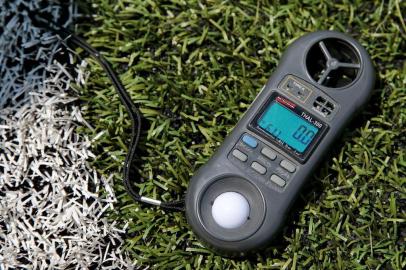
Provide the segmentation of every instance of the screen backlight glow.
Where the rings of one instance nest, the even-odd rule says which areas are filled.
[[[282,105],[276,102],[271,102],[257,122],[258,126],[265,131],[288,145],[297,151],[303,153],[311,143],[316,134],[320,130],[310,123]]]

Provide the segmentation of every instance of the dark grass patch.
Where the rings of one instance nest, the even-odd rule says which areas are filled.
[[[93,164],[102,174],[115,176],[115,190],[120,194],[116,212],[111,212],[111,218],[130,223],[126,245],[137,265],[142,264],[161,269],[235,269],[297,269],[403,269],[406,265],[405,252],[406,164],[405,159],[406,79],[405,49],[406,27],[401,12],[405,13],[406,5],[397,1],[386,3],[364,1],[359,5],[310,1],[295,1],[288,4],[273,4],[266,1],[251,2],[189,1],[117,1],[95,0],[91,7],[95,14],[94,21],[80,24],[78,29],[86,29],[82,35],[110,60],[136,103],[140,106],[145,118],[145,132],[140,151],[139,172],[143,179],[134,179],[143,195],[170,200],[182,197],[192,174],[205,163],[245,111],[276,66],[286,46],[296,38],[308,32],[323,29],[332,29],[348,33],[360,41],[370,54],[377,69],[377,84],[372,97],[362,114],[355,119],[302,193],[280,238],[268,250],[244,260],[231,260],[214,255],[203,247],[191,232],[182,213],[166,213],[158,209],[135,204],[125,192],[121,180],[122,166],[127,148],[130,121],[106,75],[96,63],[89,58],[91,75],[85,89],[81,89],[86,118],[95,128],[82,131],[94,136],[103,130],[105,134],[93,144],[98,157]]]

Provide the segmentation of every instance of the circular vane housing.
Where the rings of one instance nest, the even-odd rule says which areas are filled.
[[[313,80],[324,86],[334,88],[340,88],[351,84],[357,77],[359,73],[361,65],[360,62],[360,58],[356,50],[348,43],[340,39],[332,38],[319,41],[312,46],[307,55],[306,62],[306,66],[309,73]]]

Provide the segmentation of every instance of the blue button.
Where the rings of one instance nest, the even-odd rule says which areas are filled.
[[[257,140],[253,137],[249,135],[244,135],[242,139],[242,141],[250,147],[252,148],[256,148],[258,144]]]

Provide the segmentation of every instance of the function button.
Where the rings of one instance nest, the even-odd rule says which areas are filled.
[[[242,139],[243,142],[247,145],[252,148],[256,148],[258,144],[257,140],[253,137],[249,135],[245,134]]]
[[[295,172],[296,168],[296,166],[294,164],[287,160],[283,160],[280,162],[280,166],[286,170],[291,173]]]
[[[257,162],[253,162],[251,165],[252,168],[259,173],[263,175],[264,174],[266,173],[266,168],[264,166]]]
[[[241,150],[235,149],[234,149],[232,153],[232,155],[241,161],[244,162],[247,160],[247,155],[240,151]]]
[[[286,181],[277,175],[273,174],[270,179],[271,181],[281,187],[284,187],[286,183]]]
[[[271,160],[275,160],[277,156],[275,151],[274,151],[270,149],[265,147],[265,149],[264,147],[261,151],[262,154]]]

